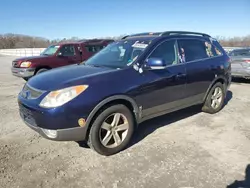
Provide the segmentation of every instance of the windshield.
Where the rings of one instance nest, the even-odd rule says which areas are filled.
[[[122,68],[131,65],[143,52],[150,43],[152,41],[148,40],[126,40],[128,41],[123,41],[115,42],[110,44],[106,47],[93,56],[88,60],[84,63],[87,65],[98,66],[103,66],[115,68]]]
[[[60,46],[56,45],[51,45],[53,46],[50,46],[44,50],[41,54],[42,55],[54,55]]]

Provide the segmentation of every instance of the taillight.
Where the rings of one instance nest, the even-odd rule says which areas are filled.
[[[228,56],[226,61],[231,64],[232,60],[230,57],[229,58]]]
[[[250,66],[250,60],[243,60],[242,66],[246,68],[249,68]]]

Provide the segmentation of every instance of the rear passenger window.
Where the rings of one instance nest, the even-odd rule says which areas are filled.
[[[164,60],[167,65],[169,65],[176,64],[177,62],[175,46],[175,42],[173,39],[172,41],[168,41],[164,42],[157,47],[152,53],[149,57],[150,58],[160,58]]]
[[[206,45],[204,41],[192,39],[182,39],[184,40],[179,40],[178,42],[181,54],[183,56],[184,62],[188,62],[192,61],[199,60],[213,56],[212,52],[211,51],[211,47],[210,50],[208,46],[207,48]],[[209,46],[209,43],[208,44]]]
[[[95,53],[99,51],[105,47],[106,46],[97,45],[99,46],[95,45],[89,45],[84,48],[86,48],[88,52]]]

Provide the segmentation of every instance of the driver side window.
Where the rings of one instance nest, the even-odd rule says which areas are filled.
[[[156,48],[149,57],[150,58],[160,58],[164,60],[167,66],[168,65],[172,65],[177,63],[176,51],[175,44],[176,44],[174,39],[170,41],[166,41],[162,43],[157,47]]]
[[[76,55],[74,45],[65,45],[61,47],[59,51],[59,54],[63,56],[75,56]]]

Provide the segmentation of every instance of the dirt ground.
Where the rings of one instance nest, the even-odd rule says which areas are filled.
[[[103,188],[138,188],[142,187],[173,188],[189,187],[198,188],[224,188],[238,180],[238,184],[249,182],[249,171],[245,175],[245,171],[250,161],[250,87],[250,83],[242,80],[232,84],[228,93],[227,103],[224,109],[216,115],[211,115],[200,112],[197,108],[191,108],[160,117],[141,124],[130,147],[117,155],[107,157],[101,156],[87,148],[81,147],[76,142],[57,142],[46,140],[25,125],[19,117],[16,97],[25,82],[11,75],[10,69],[12,57],[0,57],[0,187],[7,188],[33,188],[40,187],[53,188],[57,187],[66,188],[76,187]]]

